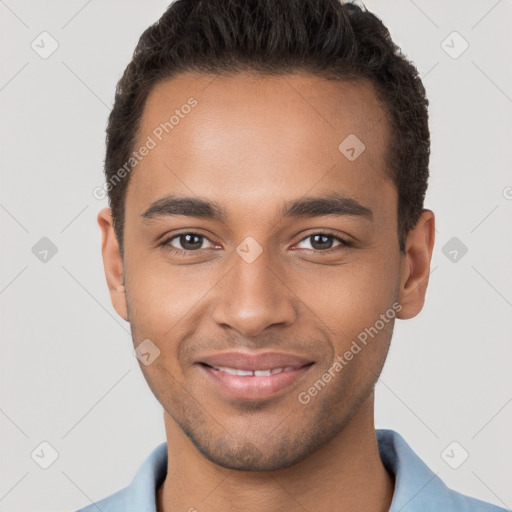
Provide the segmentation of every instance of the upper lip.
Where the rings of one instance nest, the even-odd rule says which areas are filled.
[[[203,356],[198,362],[217,367],[225,367],[242,370],[250,370],[254,371],[285,367],[300,368],[305,365],[312,363],[312,361],[298,355],[274,352],[267,352],[254,354],[250,354],[242,352],[227,352],[223,353],[219,353]]]

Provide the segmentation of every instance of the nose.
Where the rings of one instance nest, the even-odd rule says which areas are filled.
[[[264,251],[257,259],[249,263],[235,253],[233,266],[215,288],[216,293],[213,311],[213,320],[219,325],[225,328],[229,327],[236,330],[245,337],[257,336],[270,326],[290,326],[297,318],[296,297],[290,289],[284,282],[284,277],[277,269],[273,269]]]

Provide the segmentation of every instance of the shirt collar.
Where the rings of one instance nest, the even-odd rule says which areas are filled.
[[[167,464],[168,460],[167,443],[165,442],[156,447],[146,459],[137,472],[130,485],[126,488],[127,492],[126,497],[126,504],[129,505],[131,510],[136,510],[142,512],[157,512],[156,507],[156,496],[157,490],[164,480],[167,473]]]
[[[414,452],[399,433],[391,430],[382,429],[377,431],[377,436],[380,454],[383,464],[395,477],[395,485],[393,497],[389,512],[405,512],[409,510],[442,510],[443,506],[449,505],[451,491],[441,480]]]

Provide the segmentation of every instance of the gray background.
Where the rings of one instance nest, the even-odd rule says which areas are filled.
[[[147,386],[133,354],[128,325],[113,311],[104,279],[96,214],[107,203],[93,198],[92,189],[103,184],[104,130],[117,82],[142,31],[159,17],[169,2],[76,0],[56,1],[0,0],[2,59],[0,82],[2,182],[0,200],[2,235],[0,275],[1,312],[0,511],[70,511],[111,494],[128,484],[149,452],[165,438],[161,408]],[[512,1],[371,1],[365,2],[385,22],[395,40],[419,67],[429,96],[432,138],[431,179],[426,205],[437,214],[437,239],[426,306],[416,319],[397,322],[391,352],[377,389],[376,426],[397,429],[444,482],[460,491],[511,508],[512,413],[510,321],[512,304],[511,273],[512,238],[509,220],[512,208],[511,143],[512,74],[510,25]],[[40,468],[30,455],[45,440],[60,454],[47,470]],[[30,47],[33,40],[48,51],[51,40],[37,38],[47,30],[60,46],[45,60]],[[47,241],[39,242],[45,236],[58,248],[41,260]],[[457,470],[449,466],[461,461],[465,450],[470,456]],[[464,41],[451,33],[456,30],[470,46],[460,56]],[[462,256],[461,243],[469,250]]]

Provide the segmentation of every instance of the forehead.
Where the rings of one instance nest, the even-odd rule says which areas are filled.
[[[186,73],[159,83],[150,92],[142,115],[136,148],[146,145],[152,147],[134,167],[127,195],[136,203],[138,211],[169,192],[210,197],[218,202],[242,207],[248,212],[264,200],[268,205],[272,199],[285,200],[313,192],[337,189],[367,203],[380,187],[390,188],[385,165],[385,158],[388,129],[387,117],[370,83],[365,81],[352,82],[332,81],[308,74],[295,74],[275,76],[240,73],[223,76],[194,73]]]

